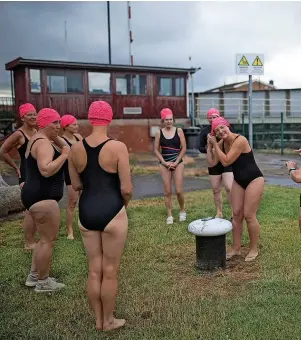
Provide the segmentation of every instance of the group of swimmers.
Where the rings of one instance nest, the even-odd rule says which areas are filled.
[[[78,224],[85,248],[89,269],[87,285],[88,300],[95,316],[96,328],[102,330],[109,330],[121,327],[125,324],[125,319],[115,319],[113,315],[117,288],[117,278],[120,261],[127,236],[128,226],[127,207],[132,195],[132,188],[128,150],[124,143],[108,138],[107,129],[113,117],[112,107],[106,101],[95,101],[89,106],[88,119],[92,128],[90,135],[83,139],[78,133],[77,119],[70,115],[60,116],[58,112],[50,108],[43,108],[37,114],[35,108],[29,103],[21,105],[19,111],[23,125],[6,140],[0,150],[3,160],[14,168],[19,178],[22,201],[26,209],[23,225],[26,247],[33,250],[31,267],[25,285],[34,288],[36,292],[50,292],[59,290],[65,286],[50,275],[53,244],[58,232],[60,223],[60,211],[58,203],[63,196],[64,180],[68,190],[68,206],[66,215],[68,239],[74,239],[72,224],[75,205],[79,198],[79,215]],[[232,209],[233,238],[231,251],[226,255],[229,260],[240,253],[240,243],[244,220],[246,221],[250,240],[250,249],[244,261],[254,261],[258,255],[259,224],[256,215],[264,187],[264,178],[255,161],[252,151],[246,138],[234,132],[227,120],[222,117],[217,109],[212,108],[206,113],[210,125],[201,132],[200,151],[206,153],[214,196],[217,217],[222,217],[222,208],[220,187],[222,181],[227,191],[227,197]],[[159,166],[164,188],[164,200],[167,211],[166,224],[173,224],[171,196],[171,187],[173,178],[180,210],[179,222],[187,221],[184,198],[182,190],[184,171],[183,158],[186,152],[186,142],[182,129],[174,126],[173,112],[165,107],[161,112],[162,127],[155,136],[154,152],[159,161]],[[15,146],[19,151],[21,163],[19,169],[8,154]],[[39,236],[39,241],[34,240],[36,231]],[[62,127],[62,137],[58,136]]]

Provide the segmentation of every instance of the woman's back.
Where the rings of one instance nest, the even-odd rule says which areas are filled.
[[[103,230],[112,219],[123,207],[124,203],[121,193],[121,189],[120,180],[118,172],[118,158],[115,151],[116,144],[117,142],[107,139],[98,144],[101,139],[89,138],[83,140],[81,149],[75,158],[79,168],[79,173],[82,184],[82,192],[79,203],[79,218],[82,225],[89,230]]]

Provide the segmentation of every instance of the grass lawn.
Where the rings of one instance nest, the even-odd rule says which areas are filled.
[[[0,274],[0,339],[6,340],[21,339],[35,340],[58,339],[66,340],[83,339],[173,340],[257,340],[300,339],[300,234],[297,221],[299,201],[299,189],[266,186],[258,217],[261,225],[260,248],[261,255],[255,263],[245,263],[243,259],[247,251],[248,240],[246,230],[243,237],[244,250],[241,258],[229,262],[227,270],[201,274],[195,268],[195,237],[187,232],[187,224],[176,223],[172,226],[165,226],[165,212],[162,199],[150,199],[132,202],[128,211],[130,224],[128,240],[122,261],[119,279],[119,293],[116,305],[116,316],[128,319],[125,328],[108,333],[98,332],[94,329],[94,318],[89,309],[85,289],[87,266],[81,239],[77,228],[75,241],[68,241],[65,236],[63,211],[60,232],[55,245],[51,275],[67,285],[63,291],[47,295],[38,294],[23,285],[29,270],[31,254],[23,249],[23,235],[19,220],[4,223],[0,230],[2,235]],[[213,215],[212,193],[208,190],[185,194],[189,221]],[[228,218],[230,212],[226,204],[224,210]],[[175,218],[177,205],[174,199]],[[230,234],[226,240],[230,246]]]

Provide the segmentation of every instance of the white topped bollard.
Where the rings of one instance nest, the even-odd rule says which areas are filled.
[[[219,268],[226,268],[226,242],[225,238],[226,234],[232,230],[232,223],[228,220],[223,219],[219,218],[208,217],[203,219],[196,220],[191,222],[188,227],[188,231],[196,236],[196,267],[202,270],[213,270]]]

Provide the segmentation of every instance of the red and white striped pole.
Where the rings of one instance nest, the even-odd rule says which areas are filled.
[[[130,1],[127,1],[128,13],[128,22],[129,38],[129,57],[130,65],[133,66],[133,57],[131,51],[131,45],[133,41],[132,33],[131,28],[131,12]]]

